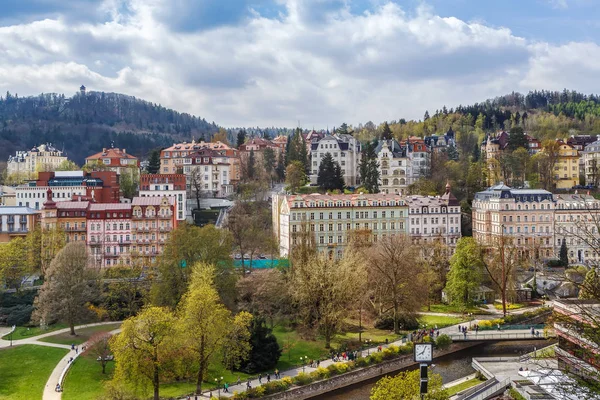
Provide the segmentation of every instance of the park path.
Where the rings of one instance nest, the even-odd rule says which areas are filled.
[[[72,350],[70,346],[65,346],[69,349],[69,353],[62,358],[57,364],[47,381],[44,390],[42,400],[60,400],[62,397],[62,392],[56,392],[55,390],[57,383],[59,383],[61,376],[69,364],[73,362],[82,352],[81,350],[82,346],[89,346],[89,341],[75,347],[80,351]],[[122,330],[119,328],[108,332],[112,335],[119,333]],[[93,325],[99,325],[98,323]]]
[[[293,377],[304,371],[308,373],[317,369],[306,365],[305,367],[299,367],[280,372],[280,377]],[[233,383],[228,387],[229,393],[225,393],[221,389],[221,397],[232,397],[234,392],[244,392],[247,388],[245,379],[238,385]],[[469,326],[469,322],[458,324],[439,329],[440,334],[455,334],[459,332],[459,326]],[[218,390],[214,390],[212,391],[206,391],[201,395],[191,395],[191,400],[204,399],[208,399],[213,395],[218,396]],[[377,352],[379,346],[374,346],[370,348],[362,350],[362,355],[365,356],[373,352]],[[319,366],[325,368],[334,363],[329,357],[329,359],[321,361]],[[400,346],[406,343],[406,339],[401,339],[389,344],[392,345]],[[250,382],[252,387],[260,386],[261,382],[256,379],[251,379]],[[471,324],[476,324],[484,318],[471,320]],[[262,384],[267,382],[266,378],[262,378]],[[478,335],[485,335],[484,331],[480,331]],[[389,346],[389,345],[382,345],[383,349]],[[181,400],[186,400],[188,397],[182,397]],[[474,333],[469,332],[468,335],[474,335]],[[495,331],[490,331],[490,333],[498,333]],[[273,373],[271,375],[274,381]],[[527,333],[527,330],[522,331]]]

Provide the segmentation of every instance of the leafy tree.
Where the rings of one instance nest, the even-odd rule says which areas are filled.
[[[55,171],[76,171],[80,170],[80,167],[74,162],[70,160],[63,160],[55,169]]]
[[[150,294],[153,304],[173,308],[177,305],[187,288],[191,271],[191,266],[198,262],[203,262],[214,266],[218,269],[217,287],[224,302],[229,305],[233,304],[236,276],[234,272],[230,255],[232,242],[230,233],[226,230],[218,229],[213,225],[207,225],[203,227],[198,227],[188,224],[180,224],[170,235],[165,245],[164,251],[158,260],[158,278],[153,282]]]
[[[116,266],[105,270],[103,275],[104,281],[102,305],[107,312],[111,320],[122,320],[137,314],[141,310],[150,288],[150,280],[146,279],[142,277],[142,265],[134,258],[132,266]]]
[[[243,129],[242,129],[238,131],[237,138],[237,145],[236,147],[238,148],[245,143],[246,139],[246,131]]]
[[[251,318],[250,314],[243,312],[233,319],[231,313],[220,301],[214,282],[215,268],[207,263],[198,263],[193,266],[189,287],[180,304],[178,312],[181,317],[177,327],[180,331],[181,343],[194,362],[196,369],[196,393],[200,395],[202,388],[202,382],[211,363],[219,361],[218,357],[223,355],[224,346],[229,346],[230,358],[232,352],[238,351],[238,360],[247,358],[250,347],[248,343],[232,343],[228,338],[235,326],[247,329]]]
[[[218,132],[214,135],[211,141],[214,143],[219,142],[220,142],[229,146],[230,144],[228,137],[227,131],[223,128],[219,128]]]
[[[149,162],[147,170],[148,174],[156,174],[160,172],[160,155],[161,149],[157,148],[159,149],[153,149],[150,153],[149,158]]]
[[[297,128],[294,134],[289,138],[288,143],[286,147],[286,155],[285,160],[287,166],[296,161],[300,162],[302,166],[304,173],[308,175],[310,172],[310,162],[307,148],[300,128]]]
[[[324,190],[341,190],[344,188],[343,177],[341,174],[341,169],[338,163],[334,161],[332,155],[328,151],[322,159],[319,168],[317,180],[317,185]]]
[[[303,323],[305,327],[317,330],[325,338],[325,347],[330,348],[331,341],[340,328],[344,320],[347,316],[348,308],[358,297],[366,281],[365,260],[359,253],[347,248],[342,258],[338,260],[325,254],[319,254],[311,257],[304,263],[294,262],[291,285],[292,298],[297,306]]]
[[[561,265],[565,267],[568,267],[569,263],[568,255],[568,251],[565,238],[564,240],[563,238],[561,245],[559,253],[559,257]]]
[[[85,319],[90,314],[86,304],[99,298],[98,274],[88,266],[88,257],[85,244],[81,242],[71,242],[59,251],[46,272],[46,278],[34,303],[35,310],[32,319],[45,324],[57,319],[66,322],[69,326],[71,335],[75,335],[75,324]]]
[[[160,382],[172,373],[175,363],[177,350],[180,349],[180,342],[176,336],[176,318],[169,309],[161,307],[147,307],[139,314],[124,321],[121,327],[121,332],[110,339],[110,347],[113,352],[116,364],[115,374],[113,379],[122,386],[134,388],[145,393],[147,387],[152,386],[154,400],[160,400]]]
[[[241,279],[237,282],[238,296],[238,305],[241,309],[263,318],[269,321],[272,329],[275,319],[284,315],[289,314],[289,292],[288,285],[283,273],[277,269],[267,269],[265,270],[257,270]]]
[[[31,271],[27,262],[27,256],[26,240],[20,238],[16,238],[0,246],[0,282],[4,281],[9,289],[10,288],[19,289],[23,276],[28,275]]]
[[[282,351],[277,341],[270,328],[266,326],[264,319],[260,317],[254,317],[250,326],[250,343],[251,349],[247,360],[241,366],[241,370],[250,374],[259,372],[269,370],[275,367],[281,355]]]
[[[377,156],[375,152],[375,147],[374,143],[368,142],[365,146],[361,155],[361,159],[359,165],[359,171],[361,178],[363,187],[370,193],[379,193],[379,180],[380,176],[379,171],[379,165],[377,160]]]
[[[393,139],[392,131],[391,130],[387,122],[387,121],[383,124],[381,136],[381,140],[389,140]]]
[[[420,395],[420,370],[414,370],[412,371],[404,371],[393,377],[387,376],[379,380],[372,389],[370,399],[373,400],[418,400]],[[447,400],[449,397],[446,391],[442,386],[442,377],[438,374],[428,373],[428,393],[424,395],[423,399],[428,400]]]
[[[596,299],[598,294],[600,293],[600,279],[596,270],[596,268],[592,267],[588,271],[585,276],[584,280],[580,287],[579,298],[585,300]]]
[[[426,270],[425,274],[427,282],[428,292],[428,300],[427,298],[428,311],[430,311],[431,302],[440,302],[442,297],[442,291],[446,284],[446,277],[449,266],[449,249],[447,245],[440,240],[437,240],[432,244],[423,249],[423,257],[426,265],[425,270]]]
[[[306,175],[302,163],[298,161],[295,161],[287,166],[285,173],[286,184],[288,185],[291,192],[296,193],[300,187],[306,185]]]
[[[412,245],[410,237],[403,235],[397,235],[381,238],[368,252],[369,285],[374,289],[375,301],[381,302],[384,312],[391,310],[394,323],[394,332],[398,333],[401,329],[399,322],[402,314],[413,314],[418,311],[426,299],[428,291],[423,261],[420,256],[418,247]]]
[[[335,131],[335,133],[340,134],[349,134],[349,128],[347,124],[347,123],[343,122]]]
[[[124,198],[132,199],[138,193],[140,179],[139,172],[138,168],[124,168],[119,176],[119,185]]]
[[[465,309],[472,301],[471,294],[479,287],[481,280],[481,270],[483,266],[483,261],[481,255],[481,250],[474,239],[471,237],[462,237],[457,243],[456,250],[450,261],[450,270],[447,276],[446,292],[450,298],[452,303]]]

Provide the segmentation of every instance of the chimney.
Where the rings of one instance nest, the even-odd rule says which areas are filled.
[[[103,153],[107,152],[106,151],[106,148],[103,148]]]
[[[124,148],[123,147],[122,151],[125,155],[126,153],[126,149]]]

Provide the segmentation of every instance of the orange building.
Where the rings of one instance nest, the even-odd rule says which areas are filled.
[[[0,243],[5,243],[16,237],[23,237],[35,228],[39,220],[39,211],[27,207],[9,206],[0,206]]]
[[[101,165],[103,169],[107,169],[115,172],[119,175],[129,169],[139,169],[140,163],[137,157],[126,153],[126,149],[112,148],[103,148],[103,151],[95,154],[86,158],[86,164],[94,164],[96,163]]]
[[[81,241],[86,242],[87,230],[86,220],[87,218],[87,210],[90,203],[87,201],[72,201],[54,202],[52,199],[52,190],[48,189],[47,194],[47,198],[43,205],[42,214],[42,228],[47,229],[51,229],[55,227],[61,228],[66,234],[66,238],[67,242],[75,241]]]

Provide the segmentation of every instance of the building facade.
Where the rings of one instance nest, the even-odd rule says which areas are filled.
[[[103,148],[102,152],[97,153],[86,158],[86,163],[94,168],[95,164],[102,170],[114,171],[118,176],[125,172],[130,172],[136,169],[139,175],[140,162],[136,156],[126,153],[126,149],[112,148]]]
[[[123,203],[91,203],[87,211],[87,243],[94,266],[99,267],[108,267],[120,265],[125,266],[131,265],[132,225],[132,205]]]
[[[171,197],[175,198],[176,214],[177,221],[185,221],[188,216],[187,206],[186,177],[184,174],[142,174],[140,177],[140,184],[139,197]]]
[[[59,228],[65,232],[67,242],[83,242],[87,245],[87,212],[90,202],[86,201],[62,201],[56,202],[52,200],[52,190],[48,189],[46,201],[43,203],[41,224],[43,228],[50,228],[55,227]]]
[[[407,233],[408,205],[405,198],[397,195],[375,194],[333,195],[312,194],[310,195],[275,195],[272,200],[277,212],[273,213],[273,223],[279,225],[276,231],[278,236],[280,253],[281,257],[287,257],[298,243],[302,229],[310,230],[318,250],[340,258],[352,234],[366,234],[370,240],[375,241],[383,237]]]
[[[231,179],[232,173],[232,167],[229,159],[224,151],[205,148],[194,152],[188,155],[184,160],[183,172],[187,177],[187,185],[188,193],[195,196],[198,191],[202,197],[215,197],[220,198],[228,196],[234,193],[235,187]]]
[[[411,174],[408,176],[409,184],[413,183],[419,179],[426,176],[429,173],[431,165],[431,152],[430,150],[422,139],[414,137],[410,137],[407,141],[406,145],[407,149],[407,154],[410,161],[410,170]]]
[[[310,154],[311,169],[310,180],[313,185],[317,183],[319,167],[322,159],[329,152],[332,156],[334,161],[338,163],[343,171],[346,186],[357,186],[360,182],[358,171],[358,166],[360,159],[360,151],[361,153],[360,143],[353,136],[346,134],[336,134],[334,135],[327,135],[320,140],[312,142]]]
[[[409,234],[411,236],[413,243],[426,245],[435,241],[440,241],[444,243],[451,249],[452,254],[461,235],[461,211],[459,202],[451,192],[451,186],[447,184],[445,193],[441,196],[408,196],[407,200],[409,208],[409,216],[408,220]]]
[[[204,149],[214,150],[219,152],[221,158],[224,158],[229,165],[229,171],[228,180],[235,186],[240,179],[241,174],[239,154],[238,150],[231,147],[219,141],[213,143],[192,141],[191,143],[185,142],[174,145],[161,151],[160,157],[161,161],[160,173],[165,174],[183,172],[189,179],[189,174],[185,172],[185,166],[191,165],[189,158],[190,155]]]
[[[67,160],[63,152],[55,148],[52,144],[48,143],[35,147],[27,151],[17,151],[15,155],[9,157],[7,165],[7,172],[9,175],[14,174],[22,174],[25,179],[34,179],[37,172],[42,171],[53,171],[63,162]]]
[[[552,194],[546,190],[528,189],[513,189],[503,184],[499,184],[476,194],[472,204],[472,224],[473,236],[477,242],[485,246],[494,246],[503,242],[504,238],[510,238],[521,256],[531,254],[535,250],[544,259],[554,258],[554,212],[556,204]]]
[[[174,197],[135,197],[132,202],[131,232],[132,244],[131,249],[132,255],[141,261],[142,265],[147,266],[155,265],[157,255],[161,254],[170,232],[177,227],[177,223],[175,201]]]
[[[583,166],[584,169],[583,172],[585,176],[586,185],[592,185],[597,187],[600,183],[600,140],[595,141],[595,142],[588,144],[582,152]]]
[[[40,216],[39,212],[28,207],[4,206],[0,206],[0,243],[5,243],[16,237],[22,237],[26,235],[35,228],[39,221]]]
[[[119,202],[119,187],[116,173],[111,171],[96,171],[88,173],[81,171],[58,171],[56,172],[39,172],[37,181],[24,185],[18,186],[15,191],[15,201],[18,206],[23,206],[32,208],[37,210],[41,209],[46,197],[48,190],[51,190],[52,197],[54,201],[67,201],[78,198],[99,202]]]
[[[597,267],[600,260],[600,254],[597,253],[600,248],[598,241],[600,234],[598,230],[600,226],[600,201],[590,195],[578,194],[559,194],[553,196],[556,202],[554,220],[554,228],[555,236],[554,240],[555,254],[559,256],[562,243],[564,241],[567,247],[567,252],[570,264],[582,264]]]
[[[559,145],[558,152],[558,158],[554,170],[554,182],[556,189],[570,189],[579,184],[579,177],[580,173],[579,168],[579,154],[577,150],[563,141],[558,139],[557,144]]]
[[[407,147],[402,147],[395,139],[390,140],[380,140],[375,150],[378,159],[380,178],[380,192],[388,194],[404,195],[411,181],[412,175],[412,163],[407,154]]]

